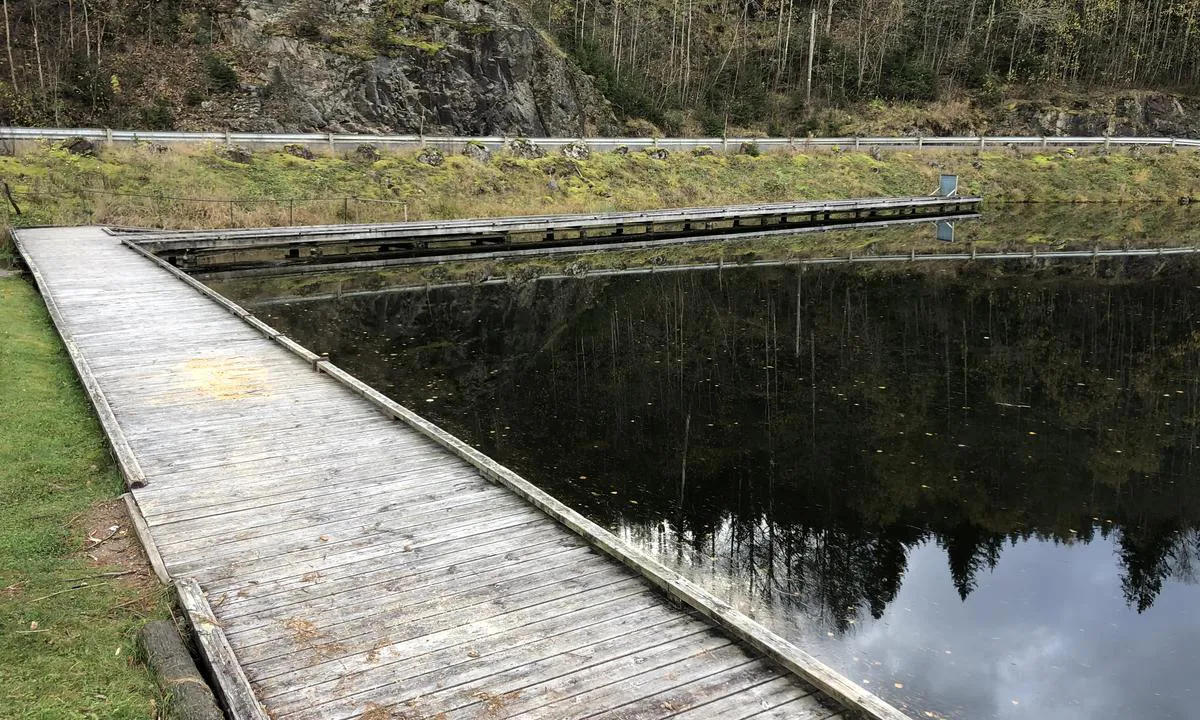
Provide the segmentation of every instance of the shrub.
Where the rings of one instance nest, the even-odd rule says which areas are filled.
[[[207,55],[204,59],[205,70],[212,86],[219,91],[230,91],[238,88],[238,77],[236,71],[223,59],[215,55]]]
[[[147,108],[141,109],[141,123],[145,130],[170,130],[174,128],[174,116],[170,107],[160,101]]]

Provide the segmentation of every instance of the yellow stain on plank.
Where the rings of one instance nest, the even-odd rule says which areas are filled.
[[[232,400],[270,395],[266,369],[244,358],[234,357],[225,358],[197,358],[186,362],[178,367],[178,376],[187,390],[207,398],[219,400]]]

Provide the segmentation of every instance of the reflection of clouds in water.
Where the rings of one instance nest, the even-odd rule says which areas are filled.
[[[1063,544],[1030,539],[1005,548],[994,571],[980,573],[976,590],[962,602],[950,576],[945,549],[928,541],[911,548],[902,589],[877,622],[860,610],[849,632],[829,638],[831,627],[820,614],[770,607],[761,593],[731,582],[732,571],[721,559],[681,550],[676,537],[626,525],[618,531],[624,540],[659,558],[843,673],[921,719],[927,709],[949,718],[1006,720],[1030,717],[1079,720],[1144,716],[1167,720],[1191,718],[1195,693],[1194,668],[1200,667],[1200,621],[1193,609],[1200,606],[1200,586],[1168,581],[1154,607],[1139,615],[1128,606],[1122,592],[1118,552],[1113,541],[1099,538],[1090,543]],[[727,538],[728,526],[714,533]]]
[[[980,576],[978,590],[962,603],[950,582],[943,550],[927,543],[913,550],[902,590],[879,622],[862,617],[860,631],[837,641],[822,642],[817,654],[855,677],[864,665],[850,660],[855,656],[881,662],[873,670],[871,687],[898,701],[904,698],[890,688],[893,677],[900,678],[916,696],[939,698],[937,706],[909,705],[918,712],[927,708],[957,716],[954,707],[977,708],[968,718],[987,708],[990,718],[1042,717],[1075,720],[1128,717],[1194,718],[1195,669],[1200,663],[1200,619],[1186,607],[1200,607],[1200,587],[1173,583],[1165,588],[1157,606],[1138,616],[1124,603],[1112,542],[1099,539],[1089,545],[1064,546],[1035,540],[1007,548],[994,572]]]

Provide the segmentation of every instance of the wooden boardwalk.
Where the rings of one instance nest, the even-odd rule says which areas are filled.
[[[576,252],[606,248],[645,247],[669,243],[717,240],[749,235],[787,234],[842,226],[871,225],[976,216],[981,197],[933,196],[805,201],[667,209],[645,211],[418,221],[361,225],[337,225],[138,233],[135,242],[179,267],[198,272],[226,272],[313,267],[380,266],[504,255]]]
[[[165,570],[180,587],[231,703],[246,678],[256,699],[237,711],[240,716],[382,720],[386,718],[835,718],[839,707],[808,683],[735,638],[745,630],[720,631],[698,611],[681,609],[645,576],[597,550],[588,524],[528,490],[538,508],[489,473],[453,451],[453,441],[431,439],[418,421],[400,422],[337,378],[336,368],[322,371],[100,228],[21,230],[17,243],[32,270],[120,460]],[[879,701],[864,693],[861,700],[875,717],[893,717]],[[208,597],[188,602],[193,580]],[[685,599],[697,593],[685,587],[668,591]]]

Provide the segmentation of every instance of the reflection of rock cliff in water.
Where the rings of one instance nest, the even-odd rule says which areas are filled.
[[[243,67],[243,90],[258,99],[228,109],[227,123],[247,129],[416,132],[473,135],[503,134],[562,135],[613,133],[615,122],[607,102],[584,74],[522,18],[520,9],[505,0],[450,0],[444,3],[407,2],[404,11],[388,15],[387,6],[401,3],[311,2],[273,2],[250,0],[228,30],[239,54],[255,58],[256,67]],[[224,112],[214,104],[213,113]]]

